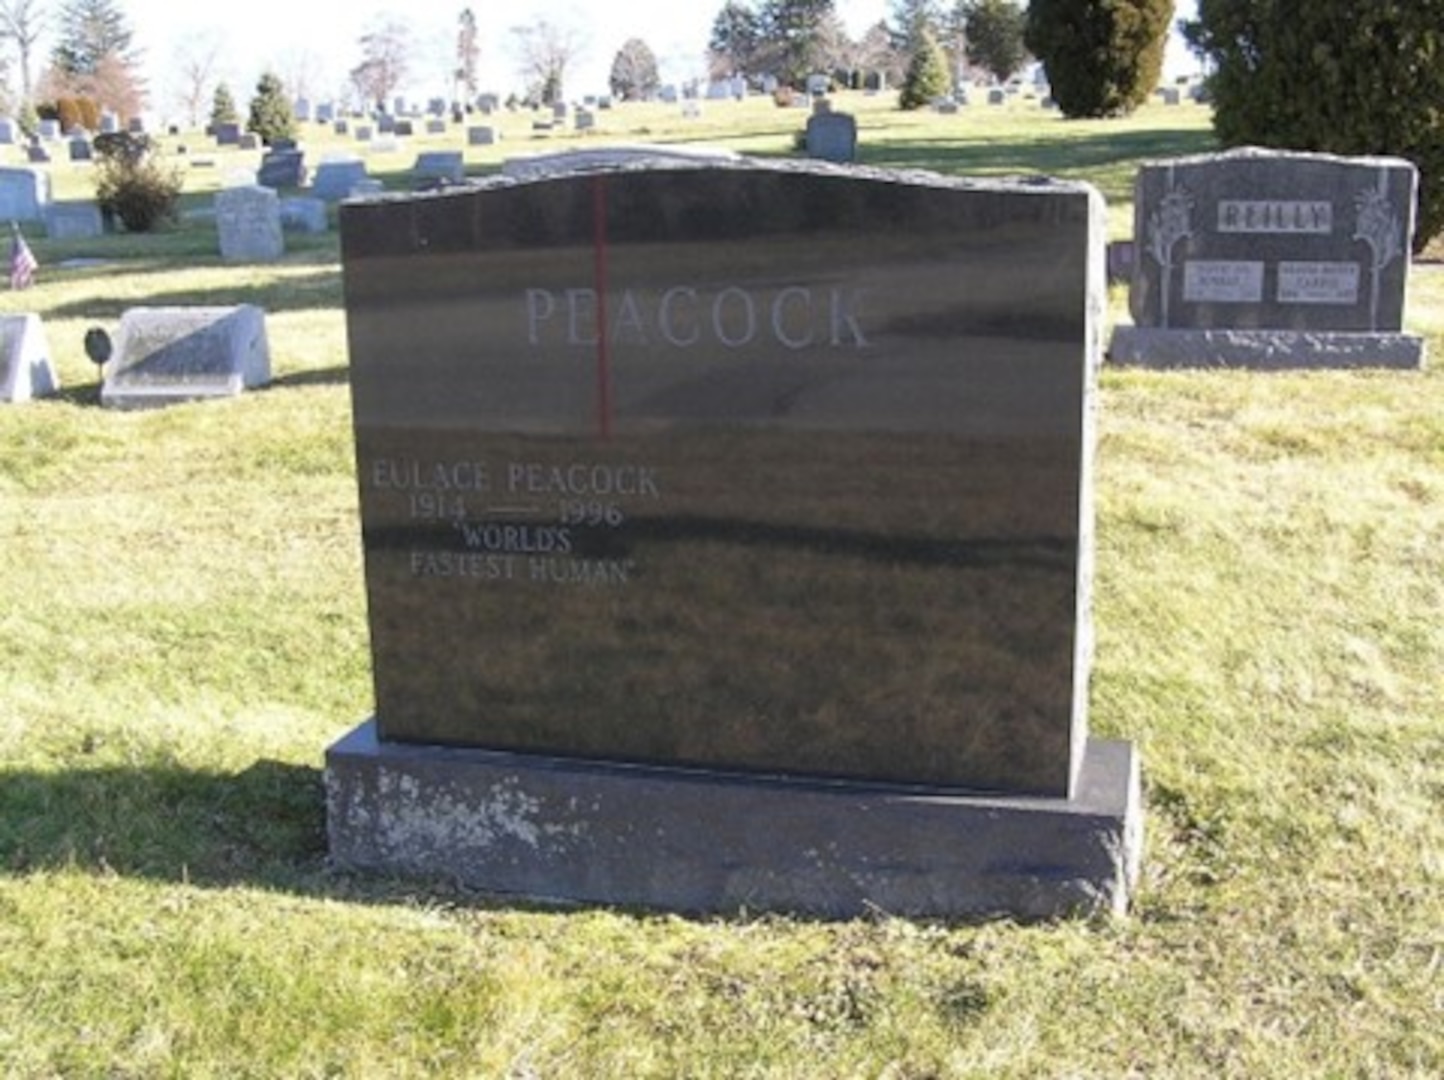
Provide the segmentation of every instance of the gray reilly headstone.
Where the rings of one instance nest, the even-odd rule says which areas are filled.
[[[1348,157],[1247,148],[1216,154],[1144,163],[1135,183],[1134,267],[1129,300],[1134,325],[1116,327],[1109,350],[1112,361],[1152,366],[1209,365],[1260,367],[1421,366],[1423,340],[1402,330],[1418,182],[1415,166],[1399,158]]]
[[[1122,907],[1137,863],[1138,765],[1130,747],[1088,736],[1091,405],[1105,290],[1101,197],[1082,183],[973,181],[798,162],[635,160],[608,168],[595,159],[581,172],[537,171],[440,193],[343,204],[339,217],[377,716],[327,753],[330,850],[339,864],[448,875],[494,891],[697,910],[782,907],[828,914],[1010,912],[1033,915]]]

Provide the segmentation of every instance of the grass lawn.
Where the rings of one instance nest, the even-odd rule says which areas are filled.
[[[223,266],[211,225],[194,219],[166,235],[57,243],[30,237],[43,266],[36,288],[0,297],[0,311],[41,313],[65,389],[58,397],[0,410],[0,1075],[23,1077],[1074,1077],[1432,1077],[1444,1072],[1444,377],[1437,373],[1104,372],[1099,422],[1094,731],[1135,741],[1142,754],[1148,823],[1144,868],[1132,915],[1122,920],[948,925],[887,917],[833,924],[754,914],[701,920],[601,909],[560,911],[503,903],[446,886],[351,877],[326,867],[320,769],[323,748],[370,712],[370,684],[336,235],[299,241],[273,266]],[[883,99],[856,98],[865,162],[967,173],[1050,172],[1094,180],[1110,199],[1110,234],[1129,234],[1128,187],[1138,158],[1204,151],[1213,145],[1203,109],[1151,106],[1129,121],[1069,124],[1025,101],[948,117],[895,114]],[[276,384],[238,399],[144,413],[102,412],[81,336],[134,304],[245,303],[266,308]],[[529,118],[503,117],[503,146],[466,149],[469,170],[484,173],[507,154],[618,140],[707,141],[756,153],[787,154],[803,116],[754,103],[707,106],[700,122],[660,107],[602,113],[603,136],[531,138]],[[1444,266],[1416,266],[1408,322],[1444,358]],[[190,211],[254,154],[195,148],[186,171]],[[373,157],[370,168],[401,188],[420,141]],[[87,194],[84,167],[54,167],[61,197]],[[342,142],[317,128],[306,136],[312,162]]]

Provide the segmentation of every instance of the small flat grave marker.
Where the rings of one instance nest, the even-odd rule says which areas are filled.
[[[114,356],[106,366],[101,398],[103,406],[124,409],[157,407],[195,400],[235,396],[270,382],[270,359],[263,312],[252,304],[233,307],[166,307],[129,309],[122,314]]]

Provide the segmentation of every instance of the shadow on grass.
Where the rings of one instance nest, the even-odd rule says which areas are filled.
[[[349,367],[345,365],[337,365],[329,368],[302,371],[274,377],[267,386],[259,388],[259,393],[279,389],[324,386],[345,385],[349,383]]]
[[[106,319],[117,320],[126,309],[141,306],[155,307],[176,306],[229,306],[252,304],[269,313],[339,309],[342,303],[341,278],[338,266],[329,266],[298,275],[292,275],[265,282],[162,291],[140,296],[132,294],[122,296],[107,292],[103,279],[98,282],[94,294],[83,300],[58,305],[47,313],[50,318]],[[127,272],[124,268],[111,266],[110,275]]]
[[[440,877],[392,877],[335,870],[327,862],[324,778],[321,768],[260,760],[240,773],[208,773],[176,766],[104,767],[53,772],[0,772],[0,877],[70,870],[210,888],[252,887],[316,898],[368,904],[415,903],[418,897],[472,909],[553,914],[603,910],[647,919],[658,913],[619,905],[544,900],[481,892]]]
[[[633,905],[547,899],[485,892],[439,876],[396,877],[334,869],[328,862],[324,778],[320,768],[263,760],[237,773],[204,772],[173,765],[0,772],[0,878],[72,870],[208,888],[252,887],[314,898],[366,904],[414,904],[418,898],[469,909],[550,915],[600,911],[642,920],[681,917],[711,922],[721,917],[742,923],[773,919],[777,913],[747,909],[729,913],[666,913]],[[987,997],[965,987],[953,1004],[959,1017],[986,1009]],[[791,913],[788,920],[820,924],[847,922],[853,919]],[[997,921],[997,916],[947,919],[957,926]]]
[[[955,174],[1013,172],[1070,175],[1113,167],[1127,167],[1130,179],[1140,159],[1165,158],[1205,153],[1217,148],[1216,137],[1208,130],[1145,130],[1129,132],[1101,129],[1093,134],[1079,134],[1076,129],[1061,128],[1056,135],[1000,139],[959,137],[917,138],[891,143],[883,141],[863,142],[861,162],[877,167],[926,169]]]
[[[258,884],[285,887],[320,870],[325,852],[324,799],[321,770],[263,760],[238,774],[206,773],[176,766],[108,767],[51,772],[9,772],[0,784],[0,873],[11,874],[76,867],[166,881],[186,881],[206,885]]]

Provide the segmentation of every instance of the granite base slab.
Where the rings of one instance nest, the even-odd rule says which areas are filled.
[[[1369,368],[1422,369],[1425,361],[1424,341],[1420,336],[1401,333],[1384,333],[1224,329],[1202,330],[1175,330],[1121,325],[1114,329],[1107,353],[1109,363],[1158,368],[1225,367],[1264,370]]]
[[[633,906],[689,913],[780,911],[832,919],[882,913],[913,917],[1053,917],[1126,910],[1143,845],[1139,766],[1131,743],[1089,739],[1074,798],[1000,796],[593,762],[504,752],[379,741],[372,719],[352,730],[325,753],[329,846],[334,866],[406,877],[443,877],[484,891],[534,900]]]

